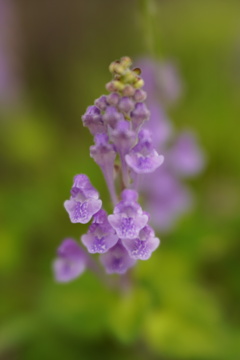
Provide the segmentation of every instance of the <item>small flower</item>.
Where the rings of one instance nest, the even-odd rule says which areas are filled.
[[[126,96],[124,98],[123,96],[119,102],[118,107],[120,111],[126,114],[127,114],[134,109],[134,101],[130,98]]]
[[[106,212],[101,209],[98,213],[94,215],[94,219],[92,224],[89,227],[88,233],[82,236],[81,239],[83,243],[87,248],[89,253],[105,253],[117,243],[118,237],[116,233],[108,221]]]
[[[106,111],[103,116],[103,120],[105,124],[110,126],[113,130],[115,128],[120,120],[124,120],[124,116],[115,108],[117,107],[112,106],[108,106],[106,109]]]
[[[95,213],[99,211],[102,205],[102,201],[99,199],[99,195],[97,191],[91,184],[87,176],[83,174],[75,175],[73,186],[71,190],[71,199],[64,202],[64,206],[68,213],[70,218],[71,222],[76,223],[82,223],[84,224],[90,221],[90,220]]]
[[[86,267],[87,263],[87,256],[83,249],[79,246],[77,242],[70,238],[66,238],[62,243],[57,251],[58,258],[54,261],[53,266],[54,274],[56,281],[61,282],[68,282],[74,279],[83,273]]]
[[[134,94],[134,100],[137,102],[141,102],[145,101],[147,97],[147,93],[142,89],[137,89]]]
[[[168,155],[168,159],[169,163],[173,170],[177,175],[184,176],[191,176],[195,175],[201,171],[204,165],[203,153],[202,152],[197,144],[194,134],[188,131],[185,131],[180,134],[176,140],[173,146],[170,150]]]
[[[107,101],[109,105],[116,106],[118,105],[116,104],[118,104],[121,97],[120,96],[118,93],[110,93],[107,97]]]
[[[100,167],[105,169],[109,166],[110,166],[112,171],[114,163],[114,162],[116,155],[116,153],[113,145],[109,143],[109,139],[107,135],[108,134],[96,134],[95,139],[94,137],[95,143],[95,145],[91,146],[90,149],[90,155]]]
[[[122,245],[121,240],[119,240],[117,244],[104,254],[100,255],[100,260],[103,265],[104,266],[107,273],[112,274],[110,273],[115,273],[124,274],[128,269],[134,265],[136,261],[128,255],[126,248]]]
[[[107,134],[96,134],[95,139],[95,145],[90,147],[90,155],[100,167],[102,171],[106,181],[114,205],[117,203],[117,198],[115,190],[113,174],[114,170],[114,163],[116,156],[116,152],[113,145],[109,143],[109,139]]]
[[[124,157],[127,163],[135,172],[140,174],[143,173],[149,173],[153,172],[163,163],[164,159],[163,155],[159,155],[152,145],[151,134],[147,129],[142,129],[139,134],[139,141],[135,147],[133,147],[131,151]]]
[[[107,98],[107,96],[106,95],[102,95],[100,98],[96,99],[94,103],[96,107],[98,107],[101,111],[105,111],[108,105]]]
[[[135,108],[134,109],[131,113],[131,117],[133,126],[133,131],[134,129],[137,133],[138,132],[140,128],[141,128],[145,121],[149,120],[150,114],[150,113],[145,103],[141,102],[139,102],[135,104]]]
[[[106,132],[106,127],[104,124],[101,113],[100,109],[96,106],[89,106],[87,109],[86,113],[82,116],[83,125],[87,127],[93,136],[94,134]]]
[[[145,260],[149,259],[153,251],[156,250],[160,243],[160,239],[156,238],[153,230],[150,226],[146,225],[139,233],[139,237],[135,239],[123,239],[122,242],[128,252],[130,257],[134,259]]]
[[[132,239],[137,238],[141,229],[147,224],[148,220],[148,215],[142,211],[142,209],[136,201],[138,196],[137,192],[133,190],[127,189],[122,192],[122,201],[114,207],[114,214],[108,216],[108,219],[113,228],[115,229],[117,234],[120,239]]]
[[[174,224],[178,218],[190,208],[192,201],[191,192],[167,169],[163,166],[157,170],[151,178],[151,187],[149,187],[149,182],[142,183],[143,187],[142,188],[148,200],[146,204],[147,211],[151,214],[151,223],[156,230],[166,231],[170,229]]]
[[[128,121],[124,120],[120,120],[116,125],[115,129],[112,131],[111,138],[119,154],[124,155],[128,152],[133,145],[136,140],[136,134],[134,131],[130,130],[130,124]]]
[[[156,149],[163,149],[172,136],[173,130],[172,126],[170,122],[167,118],[162,107],[156,102],[152,102],[148,105],[151,113],[150,119],[146,125],[149,130],[151,131],[153,144]]]

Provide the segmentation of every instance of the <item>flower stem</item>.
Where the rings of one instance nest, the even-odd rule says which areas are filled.
[[[145,40],[146,48],[149,54],[153,56],[157,54],[156,47],[156,38],[159,38],[159,36],[156,36],[156,25],[155,27],[156,21],[156,5],[155,0],[139,0],[140,20],[142,29],[143,37]]]
[[[128,168],[127,164],[125,160],[124,154],[120,153],[121,164],[122,176],[123,183],[126,188],[129,186],[129,179]]]
[[[113,169],[112,169],[108,167],[103,167],[102,170],[107,186],[108,187],[111,199],[114,206],[118,203],[118,201],[116,193],[114,181],[113,174]]]

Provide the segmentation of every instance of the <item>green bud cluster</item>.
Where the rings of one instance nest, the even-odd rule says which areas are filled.
[[[113,80],[106,84],[106,89],[111,92],[118,92],[125,96],[133,96],[136,89],[143,88],[144,82],[140,75],[141,75],[141,71],[139,68],[131,69],[132,61],[129,57],[123,57],[119,60],[114,61],[110,64],[109,69],[113,76]]]

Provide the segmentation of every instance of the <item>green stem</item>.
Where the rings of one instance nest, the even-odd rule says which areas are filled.
[[[140,19],[142,27],[143,37],[145,40],[146,47],[147,51],[150,55],[154,57],[157,53],[156,48],[156,42],[157,38],[156,29],[156,15],[157,11],[156,7],[155,0],[139,0],[139,4],[140,14],[141,19]]]

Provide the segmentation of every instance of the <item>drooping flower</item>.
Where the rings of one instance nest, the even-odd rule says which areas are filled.
[[[150,113],[145,103],[141,102],[137,102],[134,109],[131,114],[133,130],[137,132],[138,132],[143,125],[148,119],[149,121]]]
[[[99,199],[99,195],[97,191],[91,184],[87,176],[83,174],[75,175],[73,186],[71,190],[71,199],[64,202],[64,206],[68,213],[70,218],[71,222],[76,223],[80,223],[84,224],[90,221],[93,215],[99,211],[102,205],[102,201]]]
[[[160,241],[155,235],[153,230],[150,226],[146,225],[142,230],[140,230],[138,238],[132,239],[122,239],[122,242],[124,246],[127,250],[129,254],[130,257],[137,260],[147,260],[151,257],[152,252],[156,250],[160,243]]]
[[[184,177],[188,177],[193,176],[199,173],[203,168],[204,164],[204,160],[203,153],[200,149],[197,143],[195,133],[188,131],[184,131],[176,138],[175,142],[168,152],[168,161],[169,165],[178,176]]]
[[[147,224],[148,220],[148,215],[142,211],[141,206],[137,202],[138,195],[136,191],[127,189],[122,192],[122,200],[115,206],[114,210],[114,214],[108,216],[109,222],[115,230],[117,234],[120,239],[132,239],[137,238],[141,229]]]
[[[61,282],[68,282],[74,279],[83,273],[86,268],[87,264],[87,256],[83,249],[80,247],[76,241],[70,238],[66,238],[59,247],[57,251],[57,259],[54,261],[53,266],[54,274],[56,281]]]
[[[138,137],[139,141],[138,142],[125,157],[127,163],[136,173],[140,174],[145,173],[149,173],[153,172],[162,164],[164,160],[163,156],[158,154],[156,150],[153,148],[151,136],[150,131],[146,129],[142,129],[139,133]]]
[[[110,274],[114,273],[123,274],[131,267],[135,264],[136,260],[130,257],[126,249],[122,244],[121,240],[119,240],[117,244],[104,254],[100,255],[100,260],[103,265],[104,266],[107,273]]]
[[[102,171],[106,181],[111,197],[113,204],[117,204],[117,198],[115,189],[114,184],[114,179],[113,175],[114,169],[114,163],[116,156],[116,152],[113,145],[109,142],[109,138],[107,134],[96,134],[95,138],[95,145],[90,147],[90,155],[100,167]]]
[[[99,134],[97,133],[102,133],[106,132],[106,127],[104,124],[101,113],[100,109],[96,106],[89,106],[87,109],[86,113],[82,116],[83,125],[87,127],[90,131],[92,135]]]
[[[82,236],[81,239],[83,243],[87,248],[89,253],[105,253],[116,244],[118,240],[118,236],[117,236],[115,231],[109,223],[108,221],[107,214],[102,208],[99,212],[94,215],[93,223],[89,226],[88,233]]]

